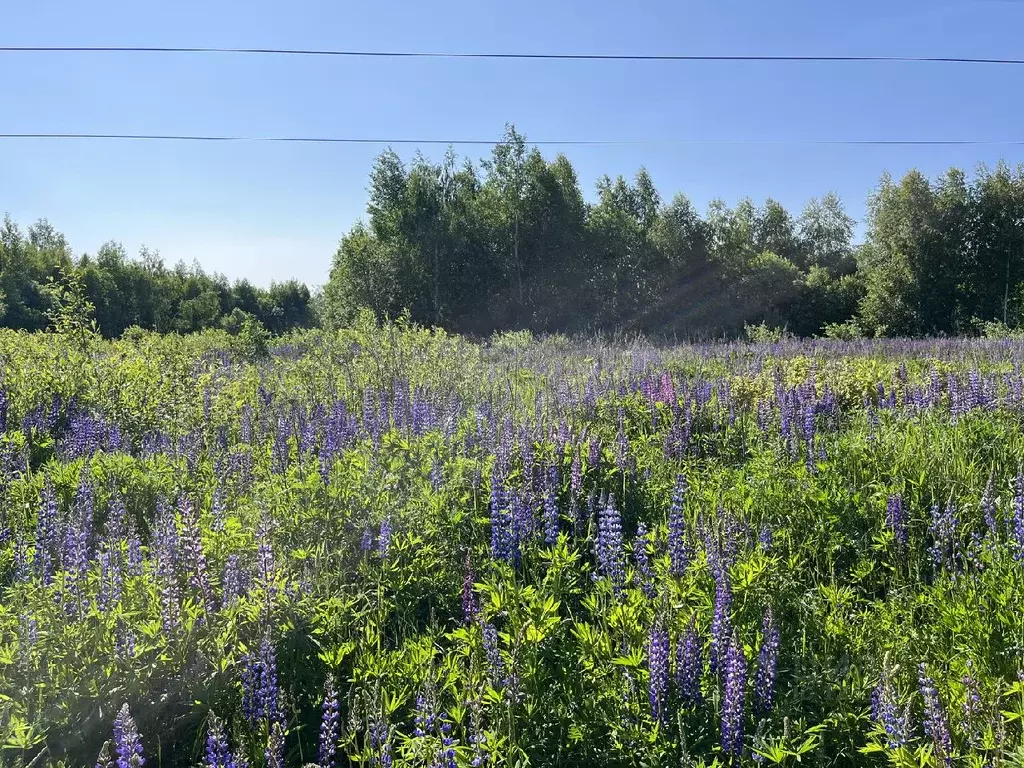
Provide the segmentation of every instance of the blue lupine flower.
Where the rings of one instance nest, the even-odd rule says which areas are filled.
[[[668,547],[670,559],[670,574],[677,576],[682,575],[686,570],[691,557],[687,541],[684,513],[685,496],[687,489],[687,483],[684,475],[680,474],[677,477],[668,519]]]
[[[886,669],[873,692],[872,701],[872,717],[876,723],[882,726],[886,734],[888,748],[895,749],[904,746],[908,743],[910,737],[909,708],[909,701],[901,710],[896,699],[896,693]]]
[[[919,667],[919,686],[924,702],[924,711],[923,728],[926,737],[930,739],[937,753],[947,766],[952,766],[952,742],[947,719],[937,690],[932,680],[927,674],[926,664],[921,663]]]
[[[721,717],[721,737],[722,749],[726,754],[737,757],[741,755],[743,747],[743,724],[746,678],[746,661],[742,647],[739,642],[738,636],[734,633],[725,656],[723,690]]]
[[[715,579],[716,589],[709,653],[709,660],[711,671],[717,673],[722,659],[722,655],[728,644],[731,625],[730,612],[732,600],[732,592],[728,572],[724,570],[720,570]]]
[[[676,645],[676,667],[675,680],[677,689],[683,702],[693,709],[699,706],[703,700],[701,689],[701,680],[703,672],[702,644],[696,628],[696,617],[692,616],[688,627]]]
[[[900,494],[893,494],[888,497],[885,520],[886,526],[893,534],[899,552],[905,552],[908,544],[907,513],[903,499]]]
[[[322,713],[318,759],[319,768],[336,768],[337,743],[339,735],[339,704],[338,693],[332,677],[328,677],[325,683],[324,696],[322,706]]]
[[[125,702],[115,720],[113,729],[114,739],[114,750],[117,756],[117,768],[141,768],[145,762],[142,743],[136,724],[130,714],[127,703]]]
[[[774,619],[770,605],[766,610],[763,622],[761,644],[754,690],[755,704],[755,710],[760,714],[767,714],[771,710],[773,699],[775,678],[780,642],[780,633]]]
[[[390,518],[385,518],[381,524],[378,539],[378,544],[377,548],[378,554],[381,560],[386,560],[390,550],[392,539],[392,528]]]
[[[637,579],[641,589],[647,598],[652,599],[657,595],[647,549],[650,539],[646,527],[641,523],[638,527],[636,536],[633,541],[633,552]]]
[[[615,505],[614,494],[609,494],[607,501],[600,512],[598,522],[597,558],[600,573],[610,579],[617,592],[625,583],[625,574],[622,549],[623,543],[622,538],[621,517]]]
[[[559,513],[556,496],[559,483],[558,470],[557,465],[551,465],[547,472],[547,484],[544,490],[543,501],[545,542],[546,546],[552,546],[557,542],[559,530]]]
[[[651,628],[648,641],[647,656],[649,679],[649,695],[652,719],[658,722],[664,721],[666,699],[669,680],[669,636],[660,618]]]

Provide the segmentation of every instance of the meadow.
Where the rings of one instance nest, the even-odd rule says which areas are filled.
[[[304,331],[273,341],[266,355],[219,331],[180,337],[133,330],[114,342],[86,333],[0,332],[0,761],[9,766],[432,766],[1024,766],[1024,393],[1024,342],[984,340],[793,341],[672,346],[506,334],[481,343],[400,323],[381,326],[363,317],[341,332]]]

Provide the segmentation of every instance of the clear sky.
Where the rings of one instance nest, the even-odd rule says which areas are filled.
[[[511,121],[530,139],[759,140],[963,139],[1001,141],[1024,139],[1024,67],[897,63],[674,63],[348,59],[202,55],[0,54],[0,133],[46,132],[304,135],[434,139],[497,138]],[[328,48],[495,52],[533,52],[958,56],[1024,58],[1024,0],[812,0],[770,3],[752,0],[678,0],[665,2],[448,0],[428,2],[312,0],[178,0],[172,2],[49,0],[42,2],[3,1],[1,45],[103,45]],[[337,240],[365,211],[367,176],[378,146],[0,140],[0,208],[24,225],[44,216],[67,235],[76,253],[93,251],[107,239],[119,239],[132,254],[144,243],[170,262],[198,260],[205,268],[263,283],[295,277],[314,285],[324,283]],[[712,198],[775,197],[796,213],[808,198],[833,189],[857,218],[883,170],[898,175],[915,166],[934,176],[950,165],[1024,161],[1024,147],[603,146],[566,148],[588,197],[601,173],[630,175],[645,165],[665,199],[682,190],[702,209]],[[456,148],[477,159],[486,147]],[[398,147],[409,158],[415,147]]]

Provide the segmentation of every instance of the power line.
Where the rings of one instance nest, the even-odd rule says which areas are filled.
[[[169,141],[192,142],[230,142],[330,144],[395,145],[469,145],[494,146],[506,143],[502,140],[478,139],[423,139],[401,138],[253,136],[223,135],[120,134],[78,133],[0,133],[0,139]],[[884,140],[550,140],[528,141],[530,145],[549,146],[1024,146],[1024,140],[921,140],[888,139]]]
[[[525,60],[709,62],[881,62],[1010,65],[1024,65],[1024,59],[938,56],[882,56],[776,55],[737,54],[715,55],[689,54],[640,54],[484,52],[335,50],[221,47],[95,46],[1,46],[0,52],[13,53],[107,53],[228,54],[339,57],[384,58],[484,59]]]

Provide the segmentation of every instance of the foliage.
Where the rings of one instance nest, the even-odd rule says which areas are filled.
[[[251,316],[224,330],[165,336],[135,327],[117,341],[92,340],[84,353],[68,333],[0,332],[0,736],[4,765],[201,765],[587,766],[724,765],[1014,765],[1023,752],[1024,479],[1020,471],[1024,347],[1017,339],[799,340],[759,325],[754,342],[671,346],[506,334],[481,344],[403,319],[387,324],[365,309],[346,327],[281,336],[258,361],[239,345]]]

